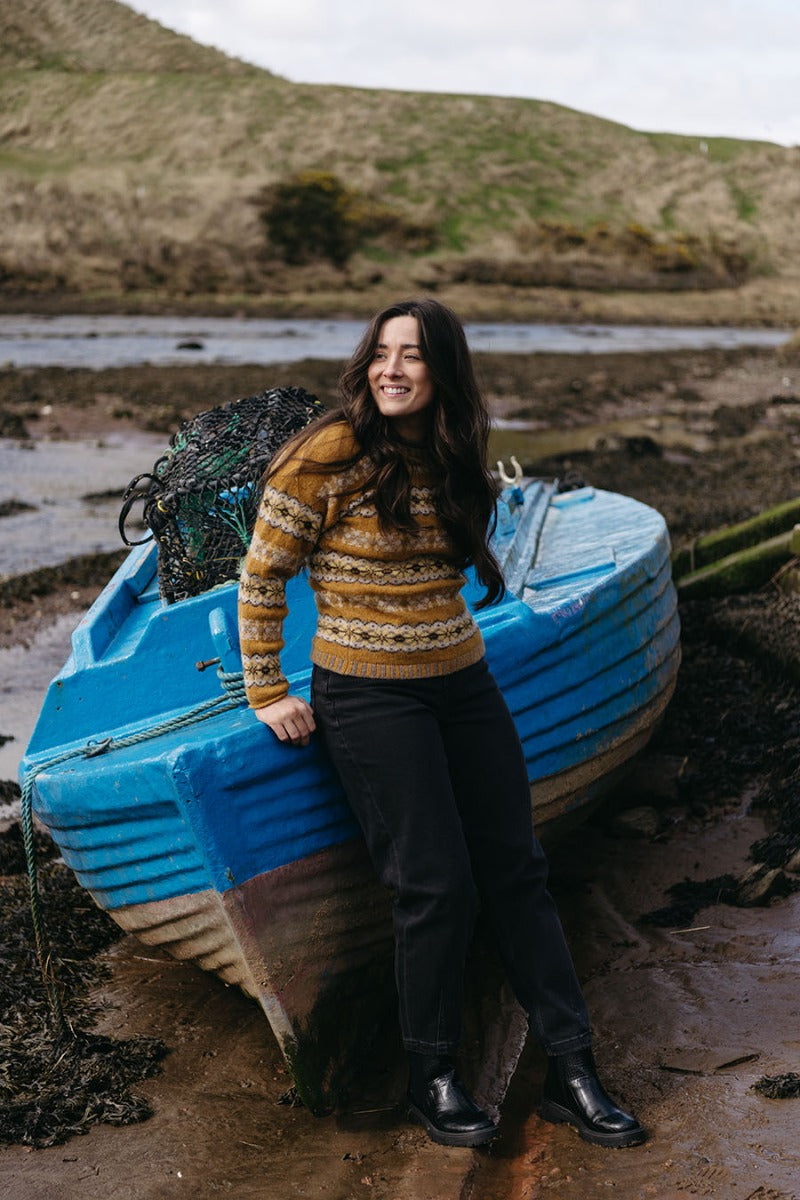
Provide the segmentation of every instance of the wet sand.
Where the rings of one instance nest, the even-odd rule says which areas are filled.
[[[667,889],[680,881],[739,876],[750,864],[749,848],[777,825],[777,809],[766,803],[791,784],[799,764],[800,697],[775,667],[732,642],[718,605],[711,603],[685,611],[684,661],[678,691],[658,739],[603,815],[551,849],[553,884],[595,1023],[598,1059],[610,1087],[651,1129],[649,1143],[627,1151],[607,1151],[583,1143],[569,1128],[546,1125],[535,1115],[544,1062],[534,1046],[527,1047],[504,1105],[501,1136],[490,1152],[437,1148],[393,1111],[315,1119],[303,1110],[278,1103],[289,1082],[260,1009],[237,992],[126,937],[105,952],[112,974],[95,997],[102,1003],[101,1033],[160,1036],[170,1049],[161,1074],[137,1086],[155,1109],[151,1120],[124,1129],[104,1126],[45,1151],[13,1145],[0,1152],[0,1186],[13,1200],[171,1197],[184,1187],[196,1196],[379,1198],[383,1200],[527,1200],[551,1194],[586,1200],[603,1195],[670,1200],[699,1195],[726,1200],[792,1200],[799,1195],[798,1100],[766,1100],[751,1089],[758,1077],[800,1070],[797,1016],[800,894],[757,907],[708,904],[685,921],[658,926],[641,919],[669,902]],[[694,354],[571,360],[548,356],[483,364],[497,413],[566,437],[566,443],[530,464],[579,472],[592,482],[640,496],[664,510],[677,541],[797,494],[800,373],[768,354]],[[28,600],[7,597],[0,629],[4,672],[3,718],[16,707],[24,685],[8,664],[29,662],[26,687],[34,697],[66,650],[68,629],[86,605],[92,582],[60,586],[56,573],[48,591]],[[102,426],[106,379],[58,414],[59,438]],[[27,417],[28,433],[46,438],[48,416]],[[142,380],[122,371],[114,390],[142,389]],[[231,371],[226,398],[253,390]],[[602,430],[622,421],[641,421],[646,433]],[[633,806],[647,811],[635,830],[620,816]],[[193,402],[171,376],[175,408]],[[38,378],[39,405],[48,403],[45,380]],[[33,655],[19,655],[26,642],[36,647]],[[669,425],[669,445],[658,441]]]
[[[743,862],[757,823],[732,815],[700,833],[688,829],[665,842],[632,845],[594,831],[577,842],[583,883],[576,894],[562,876],[577,856],[564,849],[558,856],[555,887],[593,1014],[598,1039],[597,1056],[611,1087],[634,1107],[651,1131],[651,1141],[630,1151],[608,1151],[582,1143],[570,1129],[546,1125],[534,1114],[544,1066],[538,1053],[529,1052],[520,1066],[503,1112],[502,1136],[490,1153],[438,1148],[392,1112],[362,1118],[318,1120],[276,1102],[288,1082],[264,1018],[243,996],[126,939],[110,952],[114,980],[103,992],[106,1015],[99,1028],[116,1035],[157,1034],[171,1047],[161,1075],[138,1086],[156,1109],[150,1121],[121,1130],[99,1125],[89,1135],[46,1150],[6,1149],[0,1158],[0,1182],[13,1200],[168,1197],[181,1185],[198,1197],[221,1194],[277,1200],[290,1196],[432,1200],[469,1196],[474,1200],[519,1200],[552,1194],[590,1200],[607,1192],[632,1200],[641,1197],[787,1198],[795,1196],[800,1168],[796,1137],[797,1101],[766,1101],[749,1089],[757,1077],[797,1067],[797,898],[769,909],[706,909],[698,933],[644,933],[634,923],[642,909],[661,902],[663,887],[704,859],[703,869],[729,869]]]

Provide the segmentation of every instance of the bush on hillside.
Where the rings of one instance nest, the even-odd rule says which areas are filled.
[[[325,259],[342,268],[355,251],[371,243],[377,243],[386,249],[419,252],[431,249],[435,243],[434,229],[423,221],[411,221],[392,209],[353,189],[347,189],[333,173],[308,169],[266,187],[257,198],[259,214],[271,245],[285,262],[294,265]]]
[[[580,229],[567,220],[551,218],[521,221],[515,231],[517,255],[507,261],[463,259],[459,267],[464,282],[505,283],[514,286],[546,286],[638,290],[679,290],[736,287],[765,266],[759,262],[756,243],[728,234],[713,233],[704,237],[678,230],[653,230],[635,220],[618,227],[601,220]]]

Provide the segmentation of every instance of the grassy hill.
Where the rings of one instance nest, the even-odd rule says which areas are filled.
[[[85,302],[210,304],[209,296],[255,306],[370,307],[376,296],[427,288],[497,312],[564,299],[585,314],[611,289],[629,296],[637,311],[692,317],[700,295],[714,295],[721,316],[738,305],[743,320],[795,320],[800,226],[796,220],[800,187],[800,149],[757,142],[647,134],[547,102],[294,84],[177,35],[112,0],[3,0],[0,9],[0,292],[7,306],[21,297],[79,294]],[[350,213],[361,213],[362,237],[343,267],[320,258],[288,267],[267,240],[260,214],[265,188],[307,171],[328,173],[348,190]]]

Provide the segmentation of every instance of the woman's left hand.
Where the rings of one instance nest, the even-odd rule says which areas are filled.
[[[257,718],[271,729],[280,740],[298,746],[307,746],[316,727],[311,706],[301,697],[288,694],[270,704],[254,710]]]

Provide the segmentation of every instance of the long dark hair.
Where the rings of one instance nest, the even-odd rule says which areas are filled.
[[[426,461],[432,469],[438,516],[457,550],[461,569],[471,564],[486,593],[477,607],[494,603],[505,592],[502,572],[487,542],[496,524],[497,485],[486,464],[490,419],[475,377],[474,368],[461,322],[449,308],[431,297],[396,303],[375,314],[339,379],[340,408],[319,419],[293,439],[285,449],[295,453],[321,426],[347,419],[360,448],[354,458],[327,465],[338,470],[366,455],[375,466],[359,487],[373,492],[380,524],[384,528],[412,531],[417,527],[411,511],[411,482],[407,460],[408,448],[393,427],[393,421],[381,414],[372,397],[367,376],[384,323],[395,317],[410,316],[418,320],[420,353],[434,384],[429,434],[424,446]]]

